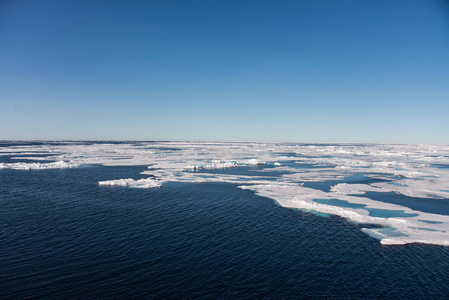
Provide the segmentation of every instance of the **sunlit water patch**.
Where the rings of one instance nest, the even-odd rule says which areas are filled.
[[[347,176],[338,180],[330,180],[306,182],[304,184],[305,187],[308,187],[326,192],[330,191],[332,186],[336,185],[340,183],[354,183],[369,184],[379,182],[387,182],[390,180],[369,177],[364,174],[359,173],[355,174],[348,175],[342,174]]]
[[[435,214],[445,215],[449,215],[449,199],[440,198],[440,199],[431,198],[427,198],[409,197],[399,194],[391,192],[387,193],[375,192],[366,192],[363,196],[371,199],[388,203],[397,204],[414,210],[419,211]]]
[[[382,209],[368,208],[364,208],[369,211],[369,216],[381,218],[406,218],[419,216],[419,214],[413,213],[406,213],[402,210],[390,210]]]

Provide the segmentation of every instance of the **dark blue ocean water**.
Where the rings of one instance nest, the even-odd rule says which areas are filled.
[[[137,189],[114,187],[99,187],[97,181],[131,177],[137,179],[144,167],[87,167],[75,169],[28,171],[0,170],[0,299],[51,298],[120,298],[191,299],[240,298],[244,299],[351,298],[376,298],[441,299],[449,297],[449,247],[416,244],[401,246],[383,246],[376,240],[362,233],[357,225],[336,217],[323,218],[309,213],[277,206],[272,200],[254,195],[251,191],[241,190],[230,184],[202,184],[168,183],[157,189]]]

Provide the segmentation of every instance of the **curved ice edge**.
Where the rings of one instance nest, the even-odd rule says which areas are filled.
[[[326,214],[335,215],[356,223],[381,225],[383,228],[363,228],[361,231],[379,240],[382,245],[402,245],[412,243],[419,243],[449,246],[449,236],[446,225],[449,221],[449,217],[442,215],[432,214],[409,210],[408,211],[418,213],[418,216],[404,218],[400,217],[390,218],[370,217],[367,210],[361,209],[345,208],[329,205],[322,204],[312,201],[316,196],[308,189],[300,191],[293,186],[285,186],[276,184],[272,185],[255,185],[251,186],[243,185],[238,187],[242,189],[246,189],[254,191],[257,195],[269,198],[275,200],[280,206],[308,211],[312,210]],[[419,219],[423,217],[439,220],[434,224],[429,224],[430,228],[435,231],[431,234],[426,230],[419,230],[422,223]],[[385,232],[385,228],[389,228],[393,231],[399,236],[392,236]],[[390,207],[384,204],[378,204]]]
[[[48,163],[26,163],[22,162],[14,163],[0,163],[0,169],[4,169],[25,170],[33,170],[52,169],[78,168],[81,165],[75,163],[67,162],[61,160],[61,161],[52,162]]]
[[[154,188],[161,187],[162,183],[159,181],[150,178],[144,179],[135,180],[131,178],[126,179],[111,180],[105,181],[99,181],[98,184],[100,186],[118,186],[122,187],[139,188]]]

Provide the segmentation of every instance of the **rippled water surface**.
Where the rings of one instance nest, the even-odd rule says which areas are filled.
[[[277,206],[271,199],[256,196],[252,191],[238,189],[233,184],[215,183],[167,183],[157,189],[133,189],[118,187],[99,187],[98,181],[119,178],[140,178],[138,174],[146,167],[92,167],[72,169],[28,171],[0,169],[0,298],[91,298],[95,297],[116,298],[133,297],[189,299],[196,298],[250,298],[254,299],[331,298],[449,298],[449,247],[415,244],[400,246],[383,246],[376,240],[361,232],[358,225],[337,217],[323,218],[309,213]]]

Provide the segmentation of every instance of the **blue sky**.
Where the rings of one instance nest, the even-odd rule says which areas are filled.
[[[7,0],[0,2],[0,139],[151,140],[281,141],[304,142],[365,142],[449,144],[449,1],[435,0],[345,0],[243,1],[229,0],[155,1]]]

